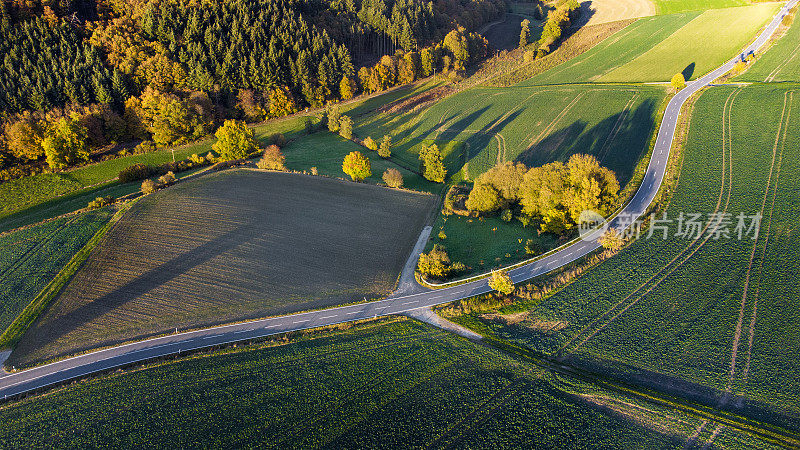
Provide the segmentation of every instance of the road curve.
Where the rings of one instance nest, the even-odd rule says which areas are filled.
[[[77,356],[52,363],[6,374],[0,373],[0,399],[6,399],[94,373],[168,355],[236,342],[260,338],[276,334],[400,313],[415,309],[437,305],[489,292],[488,281],[484,279],[449,288],[393,297],[385,300],[252,321],[181,333],[130,343]],[[655,197],[662,183],[666,169],[681,107],[689,97],[731,69],[738,60],[738,56],[698,80],[690,83],[669,102],[660,126],[654,150],[641,186],[632,199],[620,212],[623,217],[640,217]],[[515,284],[547,273],[589,254],[600,246],[593,240],[578,242],[560,251],[509,272]],[[758,50],[765,44],[778,27],[784,14],[799,0],[790,0],[778,13],[764,30],[745,51]],[[609,225],[622,230],[627,226],[615,218]]]

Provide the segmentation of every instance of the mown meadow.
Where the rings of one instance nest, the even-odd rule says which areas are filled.
[[[612,393],[566,378],[552,375],[491,348],[407,319],[391,319],[318,335],[296,335],[288,345],[264,344],[153,364],[140,369],[79,382],[44,395],[0,406],[0,440],[11,446],[122,446],[231,447],[250,445],[273,448],[315,447],[338,448],[454,447],[635,448],[646,442],[649,448],[674,448],[681,445],[700,427],[693,441],[701,445],[717,439],[731,448],[769,448],[763,443],[728,429],[710,436],[716,425],[669,409]]]
[[[720,9],[741,6],[746,6],[752,3],[747,0],[651,0],[655,3],[658,14],[670,14],[688,11],[697,11],[713,9]]]
[[[774,2],[741,7],[709,10],[704,12],[636,58],[597,79],[601,82],[667,82],[677,73],[683,73],[686,80],[695,79],[709,72],[733,57],[749,43],[753,40],[757,33],[773,16],[780,6]]]
[[[742,89],[717,87],[703,94],[696,106],[680,171],[681,176],[667,211],[668,239],[659,228],[651,239],[641,239],[553,295],[526,310],[526,318],[512,323],[490,323],[496,334],[536,350],[627,379],[663,388],[666,383],[685,394],[724,406],[738,405],[758,417],[797,429],[798,425],[800,384],[794,375],[799,369],[790,349],[800,345],[797,312],[799,295],[793,274],[800,272],[796,255],[800,245],[795,230],[799,208],[796,192],[796,179],[800,170],[798,160],[800,96],[792,90],[773,86],[753,86]],[[702,213],[701,226],[708,226],[710,212],[726,213],[730,238],[712,233],[709,227],[698,237],[676,237],[679,213]],[[740,241],[736,231],[739,213],[763,215],[757,241],[747,234]],[[758,132],[753,130],[752,123],[760,123]],[[520,312],[519,306],[506,311]]]

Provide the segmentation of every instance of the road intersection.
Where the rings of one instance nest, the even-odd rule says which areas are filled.
[[[402,313],[421,308],[425,308],[490,292],[486,278],[451,287],[391,297],[384,300],[238,323],[206,329],[177,333],[100,350],[24,370],[7,373],[0,372],[0,399],[10,398],[88,375],[160,357],[206,348],[262,338],[277,334]],[[692,82],[674,96],[666,108],[649,164],[641,185],[631,200],[608,225],[621,231],[629,225],[631,217],[640,217],[656,197],[664,178],[678,122],[680,110],[688,98],[733,68],[739,59],[738,55],[713,71]],[[512,280],[517,283],[548,273],[590,254],[600,247],[594,238],[579,241],[545,257],[509,271]],[[785,13],[800,0],[791,0],[784,6],[756,39],[743,52],[759,50],[778,28]]]

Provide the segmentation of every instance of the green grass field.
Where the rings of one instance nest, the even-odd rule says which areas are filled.
[[[655,3],[658,14],[671,14],[689,11],[697,11],[713,9],[718,9],[741,6],[746,6],[752,3],[747,0],[650,0]]]
[[[0,310],[0,333],[7,328],[17,316],[55,276],[77,251],[81,249],[86,243],[114,214],[108,207],[70,217],[60,218],[43,224],[0,237]]]
[[[418,146],[424,141],[433,141],[442,144],[457,140],[461,145],[443,150],[448,173],[456,174],[456,179],[473,179],[499,162],[520,161],[530,166],[539,165],[556,160],[566,161],[573,153],[591,153],[615,171],[622,184],[630,178],[633,169],[644,151],[654,124],[655,113],[666,92],[661,87],[591,86],[566,86],[470,89],[442,100],[420,113],[400,115],[378,115],[359,122],[356,131],[358,137],[392,135],[395,144],[394,157],[409,165],[418,166]]]
[[[800,385],[798,360],[786,349],[800,347],[800,296],[794,275],[800,271],[797,255],[800,243],[796,228],[799,209],[796,178],[800,172],[800,96],[796,91],[766,86],[738,89],[718,87],[704,94],[696,105],[679,183],[666,214],[674,220],[680,212],[709,214],[714,211],[730,213],[732,239],[714,239],[705,234],[699,240],[675,237],[677,222],[670,224],[670,239],[642,239],[531,309],[527,319],[514,325],[493,325],[497,334],[548,354],[561,354],[572,361],[662,388],[667,382],[683,394],[738,406],[764,420],[773,421],[797,430],[800,426]],[[764,215],[758,240],[736,238],[737,214],[750,215],[758,212]]]
[[[320,308],[385,296],[392,292],[404,264],[438,198],[434,196],[303,175],[232,169],[184,182],[138,201],[105,237],[50,308],[30,327],[8,361],[16,366],[167,331]]]
[[[649,17],[640,19],[599,43],[589,51],[575,58],[520,83],[519,86],[527,86],[552,84],[582,83],[596,80],[605,74],[625,64],[654,47],[700,14],[698,12]]]
[[[484,345],[477,344],[408,319],[395,319],[314,336],[297,336],[292,344],[266,344],[149,365],[144,368],[80,382],[47,394],[0,406],[0,440],[10,447],[188,447],[365,448],[622,448],[679,448],[702,423],[700,419],[595,388],[573,380],[553,376]],[[763,448],[767,445],[725,428],[715,440],[729,448]],[[710,435],[716,424],[709,422],[697,436],[698,446],[715,439]]]
[[[781,38],[746,71],[736,80],[758,82],[781,82],[800,81],[800,21],[796,17],[791,27],[787,30],[785,35]]]
[[[750,42],[754,39],[759,29],[764,26],[779,8],[779,4],[769,3],[742,7],[706,11],[640,56],[597,79],[601,82],[648,82],[669,81],[674,74],[683,72],[686,79],[694,79],[709,72],[734,56]]]

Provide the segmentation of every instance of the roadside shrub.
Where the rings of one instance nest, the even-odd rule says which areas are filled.
[[[280,150],[278,146],[274,145],[271,145],[264,150],[262,158],[255,165],[260,169],[275,170],[279,170],[281,171],[286,170],[285,163],[285,157]]]
[[[136,154],[142,154],[155,152],[157,149],[155,142],[149,140],[145,140],[139,144],[135,147],[133,153]]]
[[[142,182],[141,189],[142,193],[146,195],[146,194],[150,194],[156,191],[157,189],[157,185],[153,180],[147,179]]]
[[[108,196],[106,197],[98,197],[94,200],[89,202],[87,206],[88,209],[98,209],[105,206],[115,203],[115,198],[112,196]]]
[[[383,173],[382,178],[386,185],[393,188],[400,188],[403,184],[403,177],[400,171],[394,168],[389,168]]]
[[[214,153],[210,151],[210,152],[207,153],[205,157],[207,165],[208,164],[212,164],[216,162],[216,157]]]
[[[206,158],[195,153],[190,156],[189,159],[192,163],[199,165],[202,165],[206,163]]]
[[[154,168],[145,164],[139,163],[130,166],[120,171],[118,176],[120,182],[125,183],[142,180],[151,176],[157,171]]]
[[[492,276],[488,283],[489,287],[495,290],[499,293],[505,295],[511,294],[514,290],[514,285],[511,279],[505,271],[493,271]]]
[[[160,177],[158,181],[161,185],[168,186],[175,183],[177,179],[172,171],[170,171]]]
[[[318,172],[318,168],[315,166],[314,166],[310,168],[310,171],[311,175],[317,176],[319,174]]]
[[[621,234],[617,232],[617,230],[613,228],[609,228],[597,241],[606,249],[614,251],[619,251],[624,245],[624,240]]]
[[[463,263],[458,262],[452,263],[444,247],[436,243],[432,250],[426,254],[424,253],[420,255],[418,266],[419,273],[425,276],[440,279],[448,277],[464,271],[466,268]]]

